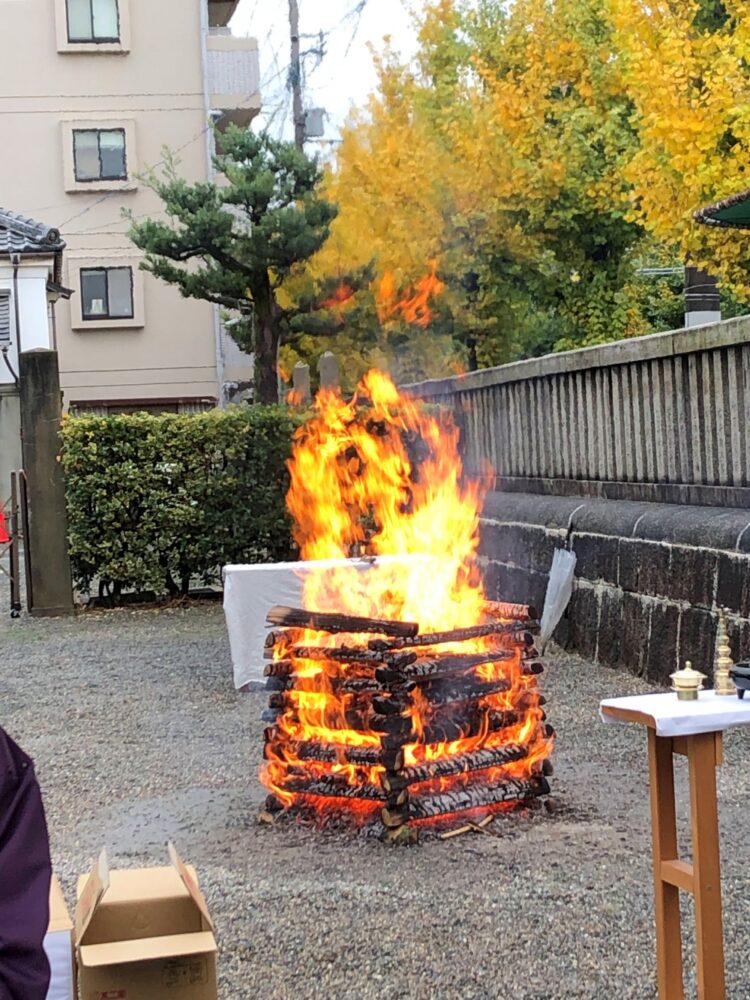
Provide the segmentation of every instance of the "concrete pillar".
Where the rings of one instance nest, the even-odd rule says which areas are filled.
[[[340,389],[340,369],[338,361],[335,355],[331,352],[327,350],[320,358],[318,364],[318,369],[321,389],[326,389],[337,391]]]
[[[310,378],[310,366],[302,362],[298,362],[293,369],[293,396],[294,404],[304,406],[310,403],[311,399]]]
[[[60,430],[62,410],[57,352],[42,348],[24,352],[20,356],[21,427],[23,461],[28,493],[29,532],[28,538],[30,575],[29,609],[34,616],[53,616],[71,614],[73,609],[71,566],[69,556],[63,470],[60,461]]]
[[[685,327],[692,327],[721,321],[720,299],[717,284],[717,279],[702,269],[687,265],[685,269]]]
[[[22,468],[20,428],[20,410],[18,390],[12,385],[0,385],[0,506],[10,497],[10,472]],[[3,360],[0,356],[0,365]]]

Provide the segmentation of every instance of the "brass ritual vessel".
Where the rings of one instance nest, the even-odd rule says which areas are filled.
[[[686,661],[684,669],[675,672],[670,675],[673,683],[672,690],[676,692],[678,700],[685,701],[698,700],[699,692],[702,688],[706,676],[693,668],[691,661]]]

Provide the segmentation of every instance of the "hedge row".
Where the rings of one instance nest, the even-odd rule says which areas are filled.
[[[132,589],[174,594],[186,591],[192,577],[213,583],[227,563],[277,561],[291,556],[290,524],[283,504],[289,481],[285,463],[290,454],[292,434],[300,419],[281,407],[239,407],[190,415],[68,416],[63,423],[63,449],[72,564],[77,587],[88,594],[94,581],[98,581],[100,593]]]

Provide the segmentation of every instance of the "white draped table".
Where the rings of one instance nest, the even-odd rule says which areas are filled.
[[[741,701],[735,696],[718,696],[712,691],[702,691],[697,701],[679,701],[673,692],[602,700],[599,712],[604,723],[633,722],[646,726],[648,737],[657,955],[657,979],[660,1000],[684,1000],[684,991],[679,890],[693,893],[695,903],[696,971],[699,1000],[725,1000],[725,975],[721,899],[718,813],[715,769],[723,760],[722,733],[729,727],[750,725],[750,701]],[[678,857],[673,762],[673,754],[685,755],[688,759],[693,857],[691,865]]]
[[[224,568],[224,608],[229,637],[235,687],[239,689],[253,682],[263,682],[263,659],[264,641],[267,633],[266,618],[268,612],[275,604],[301,608],[304,578],[307,574],[351,566],[363,573],[373,572],[382,566],[404,566],[413,560],[428,561],[430,556],[411,555],[407,556],[381,556],[372,558],[243,565],[229,565]],[[341,611],[341,606],[321,607],[314,609],[320,611]]]

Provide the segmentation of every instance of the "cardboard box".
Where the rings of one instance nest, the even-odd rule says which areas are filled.
[[[53,874],[50,889],[50,915],[48,929],[44,939],[44,949],[49,960],[51,973],[50,985],[47,994],[47,1000],[75,1000],[75,971],[73,937],[73,926],[57,876]]]
[[[193,868],[184,864],[171,843],[169,847],[170,866],[136,870],[109,870],[105,851],[89,875],[79,879],[75,929],[78,960],[80,1000],[217,1000],[216,947],[213,924]]]

